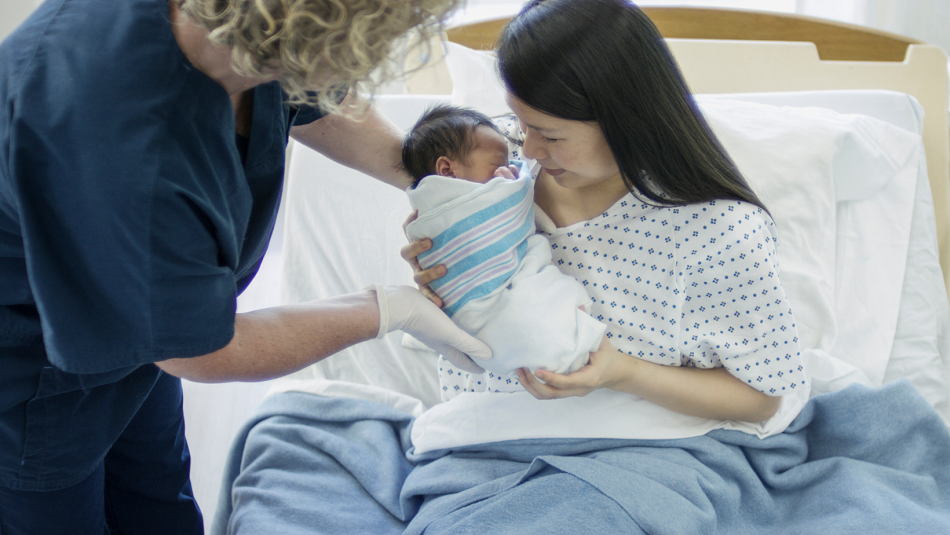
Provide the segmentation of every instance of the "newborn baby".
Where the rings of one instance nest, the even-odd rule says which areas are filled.
[[[403,166],[413,179],[411,188],[415,189],[426,175],[448,177],[483,184],[496,177],[514,179],[519,170],[513,166],[509,167],[507,140],[493,122],[486,116],[474,110],[446,105],[439,105],[427,110],[414,126],[403,142],[402,151]]]
[[[443,299],[443,308],[456,324],[491,347],[494,358],[478,363],[486,369],[487,374],[468,374],[440,358],[439,365],[443,401],[465,392],[515,392],[523,389],[517,380],[517,368],[544,369],[559,373],[570,373],[585,365],[600,343],[606,327],[583,311],[590,298],[580,283],[551,264],[550,244],[534,231],[533,179],[525,166],[509,163],[507,140],[489,118],[472,110],[448,106],[429,108],[408,134],[402,146],[403,165],[415,181],[407,192],[418,217],[406,227],[409,240],[432,239],[433,248],[417,257],[423,268],[443,263],[448,272],[429,286]]]

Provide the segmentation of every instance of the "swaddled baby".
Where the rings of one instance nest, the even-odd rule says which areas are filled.
[[[465,392],[511,392],[523,390],[517,379],[517,368],[544,369],[559,373],[570,373],[585,365],[600,342],[606,327],[583,311],[591,299],[578,281],[560,272],[551,262],[550,244],[543,236],[535,234],[533,193],[534,183],[526,166],[508,160],[508,145],[505,137],[488,117],[472,110],[449,106],[429,108],[405,138],[402,149],[403,165],[415,181],[407,192],[418,217],[406,229],[409,240],[432,239],[433,248],[417,257],[423,268],[445,264],[446,274],[429,285],[443,300],[443,308],[456,324],[491,347],[493,358],[478,363],[486,369],[486,374],[468,374],[440,358],[439,371],[443,401]]]

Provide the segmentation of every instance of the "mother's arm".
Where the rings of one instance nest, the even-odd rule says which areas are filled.
[[[745,384],[723,368],[707,369],[658,365],[617,351],[605,337],[598,351],[591,354],[591,364],[571,374],[565,375],[539,370],[532,374],[524,369],[518,371],[521,382],[530,393],[540,399],[552,399],[573,396],[583,396],[599,388],[605,388],[630,393],[678,413],[720,420],[731,420],[757,422],[766,420],[776,413],[781,403],[781,397],[767,395]]]

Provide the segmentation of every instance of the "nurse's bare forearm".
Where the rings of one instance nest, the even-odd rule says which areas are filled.
[[[330,115],[306,125],[292,128],[291,135],[295,140],[323,154],[333,160],[401,189],[406,189],[411,183],[411,179],[401,168],[401,146],[403,134],[395,125],[373,107],[369,107],[365,116],[355,120],[335,115]]]
[[[156,363],[162,369],[170,374],[196,382],[260,381],[275,378],[294,372],[357,343],[374,338],[379,330],[379,310],[374,292],[365,291],[308,303],[265,309],[236,315],[234,336],[228,345],[214,353],[190,358],[172,359]]]

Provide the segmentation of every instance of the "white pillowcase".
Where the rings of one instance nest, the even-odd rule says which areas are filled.
[[[504,99],[505,89],[498,77],[494,52],[478,51],[450,42],[446,42],[446,65],[452,81],[451,103],[472,108],[492,117],[511,113]]]
[[[891,217],[891,191],[898,183],[887,185],[867,198],[841,201],[847,194],[840,191],[837,205],[836,308],[839,334],[833,354],[849,347],[853,354],[860,355],[862,348],[888,345],[878,338],[888,332],[895,310],[888,301],[899,299],[896,331],[883,379],[869,372],[872,384],[888,383],[906,377],[950,425],[950,310],[944,291],[943,275],[938,258],[931,191],[923,159],[919,163],[907,258],[900,258],[884,240],[890,229],[885,228]],[[704,96],[707,100],[717,98],[736,99],[783,106],[830,108],[840,113],[868,115],[915,134],[922,132],[924,112],[919,103],[910,95],[880,90],[820,91]],[[820,362],[827,370],[814,370],[839,380],[825,384],[825,390],[835,390],[854,381],[854,374],[862,372],[829,355]],[[840,158],[833,169],[836,185],[844,180],[863,182],[865,174],[861,172],[875,161],[849,163]],[[899,264],[905,265],[903,287],[898,296],[893,283],[878,289],[877,281],[892,281],[900,279],[892,273]],[[865,295],[879,301],[873,308],[863,302]],[[871,314],[872,309],[884,312]]]
[[[881,385],[894,339],[906,259],[917,179],[923,156],[921,137],[868,116],[839,114],[822,108],[776,107],[747,102],[700,98],[701,106],[716,134],[773,215],[777,226],[782,282],[790,299],[817,392],[831,391],[852,382]],[[838,267],[844,267],[845,277],[837,276]]]

